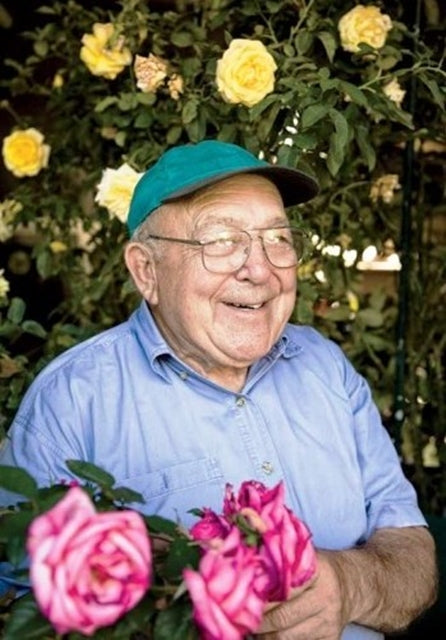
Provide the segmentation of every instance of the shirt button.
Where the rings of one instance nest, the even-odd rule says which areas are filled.
[[[261,466],[264,473],[269,475],[269,474],[273,473],[274,469],[274,468],[271,462],[267,461],[264,461]]]
[[[188,377],[188,373],[185,371],[181,371],[179,374],[180,379],[182,380],[186,380]]]
[[[246,402],[245,398],[241,397],[238,397],[236,400],[236,404],[238,407],[242,407],[245,406]]]

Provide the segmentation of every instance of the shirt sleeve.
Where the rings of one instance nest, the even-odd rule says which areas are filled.
[[[396,448],[383,424],[377,407],[373,399],[369,384],[354,368],[336,344],[332,343],[331,349],[335,351],[337,361],[341,367],[345,385],[354,417],[358,460],[361,468],[368,521],[368,537],[378,528],[413,526],[427,526],[426,521],[419,507],[415,488],[404,475]]]

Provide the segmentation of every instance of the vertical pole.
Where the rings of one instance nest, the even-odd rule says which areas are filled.
[[[404,152],[402,213],[400,233],[400,251],[401,267],[398,290],[398,313],[396,327],[396,360],[395,383],[394,412],[394,434],[397,446],[401,445],[401,430],[404,422],[406,410],[405,403],[406,346],[407,319],[409,306],[411,259],[412,205],[413,176],[414,172],[414,143],[412,137],[406,144]],[[408,110],[414,118],[416,103],[416,79],[412,75],[408,91]],[[421,0],[417,0],[414,19],[415,47],[419,36],[421,13]]]

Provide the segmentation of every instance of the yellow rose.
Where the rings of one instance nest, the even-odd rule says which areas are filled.
[[[400,107],[406,93],[406,91],[402,89],[397,79],[395,78],[388,83],[383,87],[383,91],[385,95],[399,107]]]
[[[170,96],[173,100],[179,100],[180,96],[184,90],[184,81],[181,75],[174,73],[168,81],[168,88]]]
[[[122,37],[118,38],[117,42],[112,46],[107,46],[114,33],[114,26],[110,23],[94,23],[92,34],[85,34],[82,38],[82,47],[80,53],[80,57],[93,75],[104,77],[111,80],[115,79],[119,73],[121,73],[125,66],[131,64],[132,56],[130,50],[124,47],[124,41]]]
[[[126,222],[131,199],[136,183],[143,174],[137,172],[127,164],[125,163],[117,170],[108,168],[103,171],[101,180],[97,187],[97,192],[95,200],[98,204],[108,209],[110,215],[117,217],[122,223]]]
[[[277,68],[275,61],[262,42],[256,40],[234,39],[217,64],[216,77],[217,86],[225,101],[235,104],[241,104],[251,107],[259,102],[274,89],[274,73]]]
[[[137,82],[137,87],[144,92],[155,92],[163,83],[167,75],[168,65],[165,60],[150,53],[148,57],[136,55],[134,63],[134,70]]]
[[[385,174],[376,179],[372,184],[369,195],[372,201],[376,203],[380,198],[387,204],[391,203],[394,197],[394,192],[401,188],[398,174]]]
[[[43,143],[44,137],[39,131],[34,128],[27,128],[29,129],[15,131],[4,139],[2,149],[3,158],[6,168],[18,177],[33,176],[37,175],[41,169],[47,167],[50,153],[50,146]]]
[[[338,24],[338,28],[342,47],[345,51],[354,52],[359,51],[359,44],[363,43],[367,44],[376,49],[383,47],[387,37],[387,33],[392,29],[392,22],[389,16],[381,13],[380,9],[375,6],[365,6],[360,4],[342,16]]]

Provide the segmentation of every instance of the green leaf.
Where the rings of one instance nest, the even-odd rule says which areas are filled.
[[[25,314],[26,306],[25,302],[21,298],[17,297],[12,297],[7,314],[7,318],[14,324],[17,325],[21,323]]]
[[[341,81],[340,83],[340,87],[342,91],[349,96],[352,101],[357,104],[361,106],[367,107],[368,103],[364,93],[355,85],[349,82]]]
[[[41,58],[43,58],[47,56],[48,52],[48,43],[43,40],[39,40],[34,43],[34,47],[33,47],[36,54],[37,55]]]
[[[191,33],[184,31],[174,31],[171,35],[170,39],[173,44],[181,48],[191,46],[193,43],[193,38]]]
[[[192,640],[198,637],[198,633],[194,628],[192,623],[190,606],[188,602],[176,602],[167,609],[160,612],[156,619],[154,627],[154,640]]]
[[[98,103],[95,107],[95,112],[100,113],[104,111],[110,106],[116,104],[118,100],[115,96],[108,96],[99,101]]]
[[[185,566],[189,566],[197,569],[200,557],[200,551],[197,545],[192,544],[187,538],[176,538],[169,547],[169,551],[163,565],[163,575],[168,579],[172,579],[174,580],[181,576],[182,571]]]
[[[366,160],[369,171],[372,171],[375,166],[376,162],[376,153],[375,149],[370,140],[368,128],[364,126],[356,126],[357,135],[355,136],[355,140],[360,150],[362,158]]]
[[[151,515],[144,518],[150,530],[156,533],[162,533],[173,537],[177,535],[179,527],[177,523],[157,515]]]
[[[27,471],[21,468],[3,465],[0,465],[0,486],[7,490],[24,496],[31,499],[35,497],[38,489],[36,481],[32,477]]]
[[[110,492],[114,500],[125,503],[137,502],[143,504],[145,503],[143,496],[139,493],[129,488],[125,487],[118,487],[111,490]]]
[[[313,44],[314,38],[313,34],[304,29],[300,29],[296,36],[294,41],[296,49],[300,55],[305,55]]]
[[[42,616],[32,595],[28,593],[11,606],[11,615],[7,621],[3,633],[3,640],[30,640],[49,637],[54,634],[54,630],[48,621]]]
[[[169,128],[167,132],[166,139],[167,143],[169,146],[173,145],[178,141],[181,136],[181,135],[183,128],[177,125],[174,125]]]
[[[322,42],[328,58],[330,62],[332,62],[337,48],[337,43],[335,37],[329,31],[323,31],[317,34],[318,39]]]
[[[357,314],[357,319],[362,321],[364,325],[372,327],[379,327],[383,325],[383,314],[375,309],[368,308],[366,309],[361,309]]]
[[[79,477],[88,481],[95,483],[100,486],[112,487],[115,482],[115,478],[113,476],[94,464],[88,462],[75,460],[66,460],[67,468],[73,473]]]
[[[312,104],[303,111],[300,123],[302,129],[308,128],[312,126],[320,120],[325,117],[330,109],[330,106],[322,104]]]
[[[48,336],[47,332],[41,324],[35,321],[31,320],[25,320],[21,325],[24,332],[44,339]]]
[[[182,112],[182,120],[184,124],[188,124],[192,122],[196,118],[198,109],[198,102],[194,99],[192,100],[188,100],[184,106]]]
[[[437,83],[429,78],[423,74],[419,74],[419,78],[425,85],[429,90],[433,97],[435,102],[439,105],[441,109],[445,109],[445,100],[443,96]]]
[[[330,109],[329,114],[332,121],[335,126],[335,131],[330,137],[330,142],[327,161],[327,165],[331,174],[336,175],[344,159],[349,138],[349,126],[345,117],[338,111],[334,109]]]

